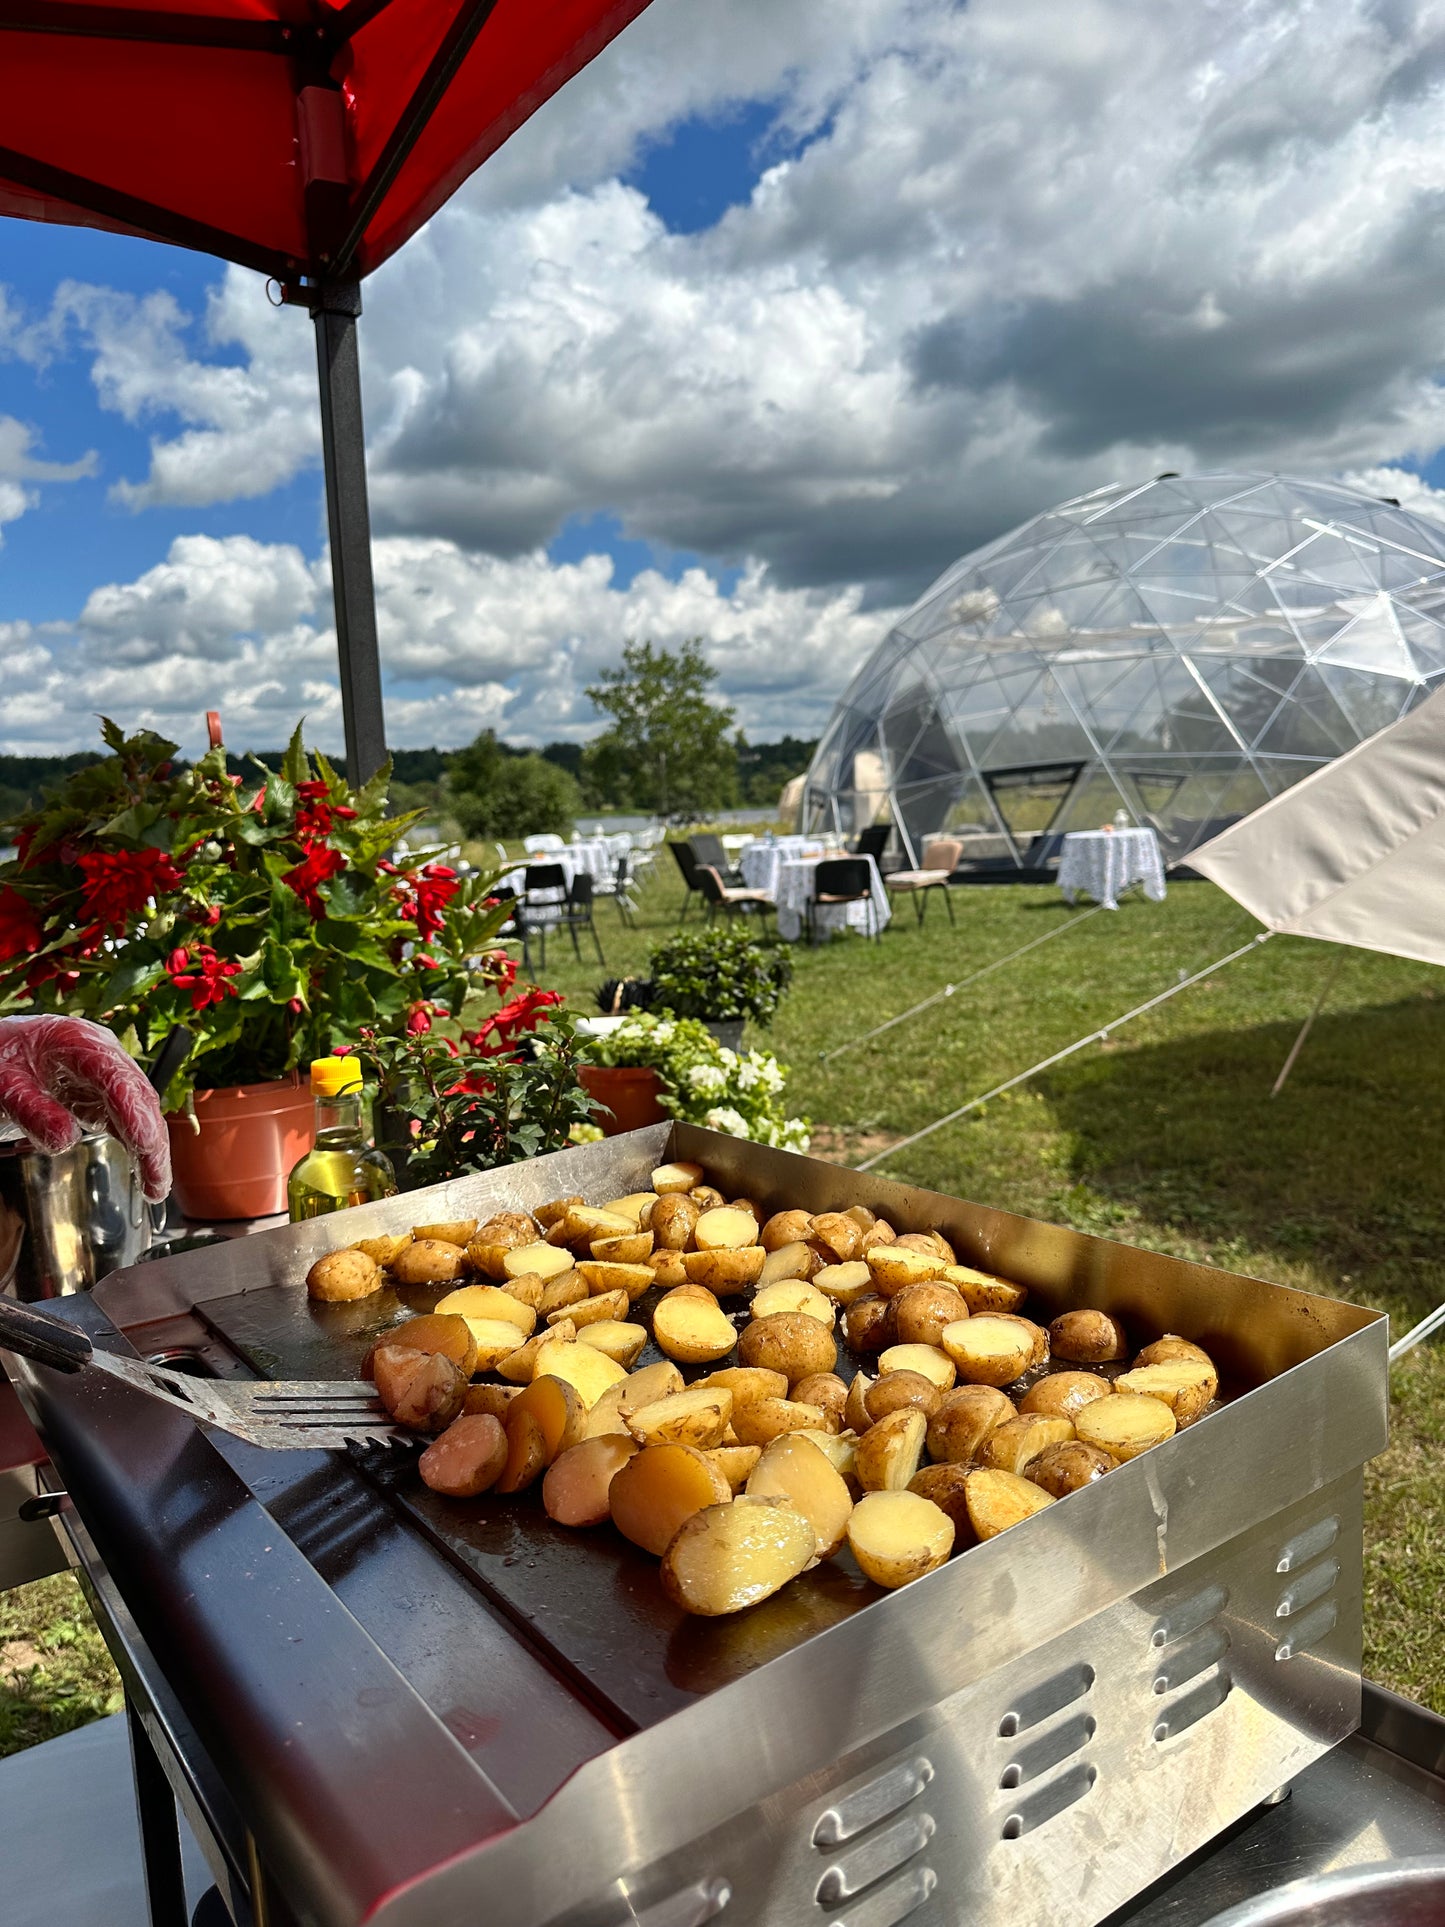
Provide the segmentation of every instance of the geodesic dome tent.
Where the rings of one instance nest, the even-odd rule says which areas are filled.
[[[964,840],[963,870],[1003,878],[1048,871],[1062,833],[1126,815],[1158,830],[1167,858],[1175,858],[1401,715],[1445,675],[1445,526],[1343,485],[1237,474],[1157,478],[1138,487],[1109,486],[1061,505],[965,557],[942,575],[876,649],[837,704],[808,774],[801,814],[804,829],[852,832],[890,816],[906,859],[919,861],[925,838],[943,830]]]

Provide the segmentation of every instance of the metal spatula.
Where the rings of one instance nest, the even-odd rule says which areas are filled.
[[[99,1370],[156,1399],[252,1444],[267,1449],[340,1449],[349,1444],[415,1444],[417,1440],[388,1417],[372,1385],[359,1381],[226,1382],[197,1379],[132,1358],[96,1350],[84,1332],[46,1313],[0,1296],[0,1346],[61,1371]]]

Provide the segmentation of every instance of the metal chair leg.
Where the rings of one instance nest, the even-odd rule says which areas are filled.
[[[590,915],[587,924],[595,947],[599,964],[606,969],[606,961],[595,925],[595,921]]]
[[[940,886],[951,926],[956,928],[956,917],[949,886],[945,884]]]

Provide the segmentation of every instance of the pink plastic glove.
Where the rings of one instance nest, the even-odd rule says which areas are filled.
[[[74,1146],[84,1130],[107,1129],[127,1146],[138,1162],[146,1199],[157,1203],[169,1194],[171,1177],[168,1137],[158,1099],[142,1071],[109,1031],[90,1021],[73,1017],[39,1015],[0,1017],[0,1139],[25,1136],[42,1152],[53,1156]]]

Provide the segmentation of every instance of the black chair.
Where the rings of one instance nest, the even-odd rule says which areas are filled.
[[[868,933],[876,942],[880,939],[881,931],[872,894],[872,866],[865,856],[852,856],[825,860],[818,864],[815,872],[813,893],[807,905],[807,920],[811,937],[816,935],[815,913],[818,906],[835,906],[864,901],[868,907]]]
[[[533,933],[538,938],[541,969],[546,967],[546,936],[549,925],[562,922],[569,887],[566,869],[559,863],[527,864],[524,871],[524,893],[518,904],[523,924],[524,956],[529,972],[531,968],[528,940]]]
[[[592,876],[584,871],[575,875],[567,892],[562,909],[561,922],[569,930],[578,962],[581,958],[578,930],[585,928],[591,935],[599,963],[605,967],[606,961],[594,923],[594,882]]]
[[[716,870],[726,888],[743,888],[743,879],[739,870],[730,864],[720,838],[714,834],[703,833],[694,835],[691,839],[691,851],[696,865],[708,865]]]
[[[697,877],[698,860],[690,843],[685,840],[674,840],[668,843],[686,886],[679,923],[685,922],[693,893],[702,894]]]
[[[892,833],[892,824],[886,822],[869,825],[858,834],[853,845],[854,853],[860,856],[871,857],[878,866],[881,874],[884,855]]]
[[[532,975],[531,968],[530,951],[524,905],[520,899],[517,890],[509,884],[500,884],[489,893],[498,905],[507,907],[509,915],[498,931],[498,936],[520,939],[523,949],[523,965],[528,975]]]
[[[772,898],[764,891],[730,887],[724,883],[715,867],[701,864],[696,873],[706,908],[706,921],[709,925],[718,910],[722,910],[730,923],[738,913],[750,914],[754,912],[764,916],[775,908]]]
[[[631,895],[633,883],[631,854],[625,853],[618,857],[612,894],[617,908],[620,920],[625,927],[635,928],[635,914],[637,906]]]

